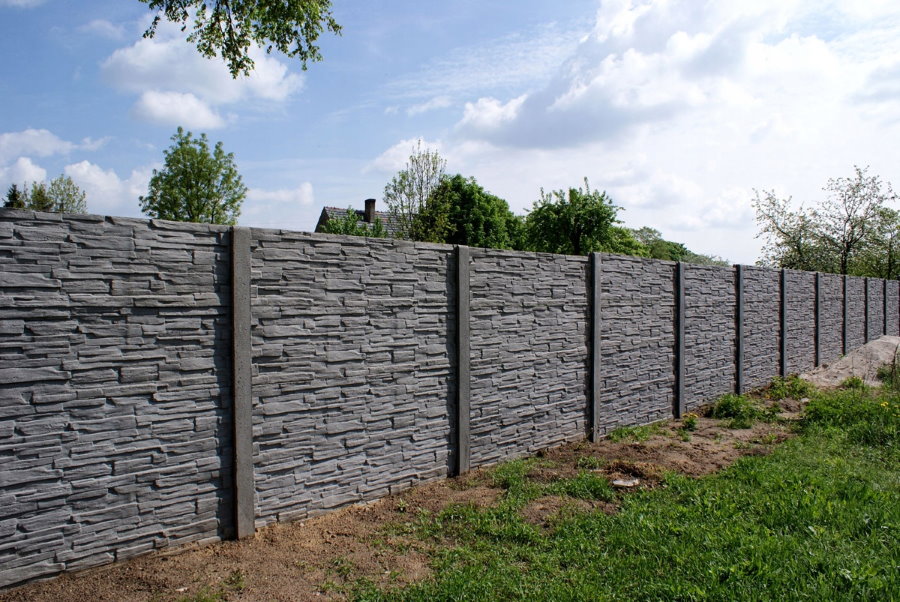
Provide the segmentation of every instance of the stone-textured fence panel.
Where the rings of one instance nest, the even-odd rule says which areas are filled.
[[[865,297],[865,278],[851,276],[846,278],[846,286],[847,290],[846,297],[847,301],[846,334],[846,344],[845,349],[849,351],[865,343],[866,316]]]
[[[788,353],[787,373],[799,373],[815,367],[816,324],[815,320],[816,312],[815,273],[786,270],[787,299],[786,318]]]
[[[122,559],[165,546],[220,538],[231,534],[231,466],[228,229],[126,219],[11,212],[0,223],[0,469],[0,585]]]
[[[839,358],[843,353],[843,279],[841,275],[827,274],[821,274],[822,284],[820,292],[821,300],[821,323],[819,328],[820,336],[820,358],[823,363],[829,363]]]
[[[887,334],[891,336],[900,336],[900,282],[894,281],[887,281],[887,296],[885,304],[886,310],[886,314]]]
[[[351,503],[381,497],[419,482],[449,475],[452,445],[450,411],[453,398],[455,329],[452,248],[351,238],[325,238],[289,232],[254,230],[252,255],[253,357],[253,432],[258,524],[301,517]]]
[[[866,339],[867,341],[875,339],[885,334],[884,329],[884,281],[879,279],[866,279],[866,284],[868,288],[868,296],[867,329]]]
[[[600,400],[601,420],[604,434],[619,427],[644,424],[670,417],[675,399],[674,353],[675,335],[674,263],[603,254],[601,258],[602,270],[600,323],[603,334],[601,344],[601,387],[603,394]]]
[[[690,410],[710,402],[724,393],[735,391],[735,349],[736,315],[735,274],[733,269],[727,268],[689,265],[685,267],[685,382],[685,407]]]
[[[771,380],[773,375],[778,374],[780,357],[780,303],[776,300],[780,299],[780,272],[776,270],[751,266],[744,266],[744,318],[743,322],[744,342],[744,385],[746,389],[762,386]]]
[[[580,257],[479,250],[473,250],[471,266],[471,433],[472,467],[494,462],[585,437],[587,422],[588,306],[587,259]]]

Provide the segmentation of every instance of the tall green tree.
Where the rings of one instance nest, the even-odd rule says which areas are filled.
[[[26,204],[22,193],[16,184],[12,184],[9,188],[4,203],[4,208],[21,209],[26,209]]]
[[[603,191],[591,190],[586,177],[585,187],[553,191],[546,194],[542,188],[540,200],[535,202],[531,211],[525,218],[525,238],[528,249],[536,251],[580,255],[598,251],[611,251],[617,236],[622,236],[612,229],[618,222],[617,216],[619,209]]]
[[[165,159],[163,170],[153,170],[147,195],[139,198],[141,210],[150,217],[177,221],[198,222],[231,225],[236,224],[247,190],[235,165],[233,153],[225,153],[219,141],[211,152],[205,133],[199,138],[193,138],[191,132],[186,132],[180,127],[172,137],[173,145],[164,152]]]
[[[661,234],[658,230],[648,227],[643,227],[632,231],[636,239],[646,247],[650,258],[706,265],[730,266],[728,261],[720,257],[696,253],[687,248],[684,244],[663,239]]]
[[[348,207],[347,212],[343,217],[338,219],[334,218],[329,219],[325,224],[323,228],[323,232],[333,234],[360,236],[374,238],[384,238],[388,236],[387,231],[379,218],[375,218],[375,221],[370,226],[359,219],[359,216],[355,209]]]
[[[893,236],[892,216],[887,205],[897,200],[890,183],[882,182],[878,176],[870,176],[867,168],[855,167],[853,177],[829,179],[824,189],[825,195],[821,202],[809,209],[801,207],[797,210],[791,209],[790,198],[780,199],[772,192],[757,193],[753,204],[756,211],[759,234],[765,241],[761,263],[785,268],[869,276],[873,265],[879,264],[873,256],[864,261],[861,257],[880,248],[892,252],[892,239],[884,240],[884,236]]]
[[[86,198],[86,193],[77,186],[69,176],[61,175],[49,182],[46,193],[53,205],[53,211],[63,213],[87,213]]]
[[[404,169],[400,170],[385,187],[383,198],[394,221],[396,237],[407,239],[419,239],[415,230],[417,215],[424,211],[426,203],[443,179],[446,162],[437,151],[422,147],[422,141],[418,140],[407,161]]]
[[[508,249],[516,248],[521,238],[521,220],[511,212],[506,201],[484,190],[475,179],[457,175],[443,178],[430,195],[421,211],[414,216],[412,232],[415,240],[481,247]]]
[[[265,48],[268,53],[274,49],[300,60],[304,70],[309,62],[321,61],[322,57],[316,42],[324,29],[340,36],[341,27],[332,16],[331,0],[140,0],[156,13],[143,37],[150,38],[154,36],[162,19],[178,24],[183,30],[192,29],[186,40],[195,44],[200,53],[209,58],[221,55],[233,77],[250,74],[255,64],[248,54],[251,44]]]

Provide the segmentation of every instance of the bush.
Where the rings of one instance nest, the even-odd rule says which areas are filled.
[[[754,421],[763,417],[764,413],[752,403],[750,399],[743,395],[731,394],[725,394],[718,399],[709,412],[710,417],[718,419],[730,419],[728,423],[728,428],[743,429],[750,428]]]
[[[775,377],[766,392],[766,397],[776,401],[788,398],[793,399],[801,399],[809,397],[815,392],[815,387],[810,383],[802,379],[796,375],[789,375],[787,378]]]

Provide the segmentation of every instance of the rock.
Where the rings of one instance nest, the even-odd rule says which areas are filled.
[[[636,478],[632,479],[617,479],[612,481],[612,485],[615,487],[624,488],[633,488],[639,486],[640,480]]]

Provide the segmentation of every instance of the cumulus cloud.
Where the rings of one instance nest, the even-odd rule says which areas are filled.
[[[315,220],[315,210],[312,206],[314,202],[314,196],[313,185],[309,182],[303,182],[294,188],[278,189],[271,189],[250,188],[242,208],[241,217],[242,223],[249,223],[259,227],[294,229],[303,229],[302,224]]]
[[[0,7],[30,8],[43,4],[47,0],[0,0]]]
[[[452,106],[452,100],[447,96],[441,95],[443,96],[437,96],[425,102],[412,105],[406,111],[408,116],[413,116],[439,109],[447,108]]]
[[[396,172],[404,168],[410,156],[416,149],[420,143],[423,150],[434,150],[443,155],[446,160],[447,156],[444,146],[440,141],[429,142],[419,138],[403,139],[386,150],[365,167],[364,171]]]
[[[20,155],[29,155],[45,157],[57,154],[65,154],[77,148],[76,144],[62,139],[46,129],[33,129],[29,128],[20,132],[11,132],[0,134],[0,164]]]
[[[5,194],[8,186],[14,184],[21,186],[24,184],[28,185],[35,181],[41,182],[45,180],[47,176],[46,170],[33,162],[29,157],[20,157],[11,165],[7,167],[0,166],[0,194]]]
[[[224,126],[227,122],[206,103],[190,93],[164,92],[152,90],[143,93],[132,109],[132,115],[141,120],[162,125],[179,125],[189,128],[216,129]]]
[[[146,194],[153,167],[148,166],[133,170],[128,178],[120,178],[113,169],[105,169],[86,160],[65,166],[64,173],[86,192],[87,209],[92,213],[123,216],[141,216],[138,197]]]
[[[121,25],[112,23],[113,22],[103,19],[95,19],[79,27],[80,32],[97,36],[112,40],[120,40],[124,38],[125,34],[125,27]]]
[[[132,45],[117,50],[103,62],[101,69],[105,80],[119,91],[140,95],[132,115],[156,123],[178,124],[188,111],[174,101],[183,100],[200,113],[195,122],[215,124],[208,127],[219,127],[225,123],[215,112],[214,107],[248,101],[282,103],[300,91],[303,85],[302,75],[290,72],[286,64],[255,47],[250,49],[250,54],[256,64],[251,76],[233,79],[221,58],[207,59],[200,55],[194,46],[186,42],[178,28],[169,24],[161,24],[157,36],[151,39],[142,39]]]

